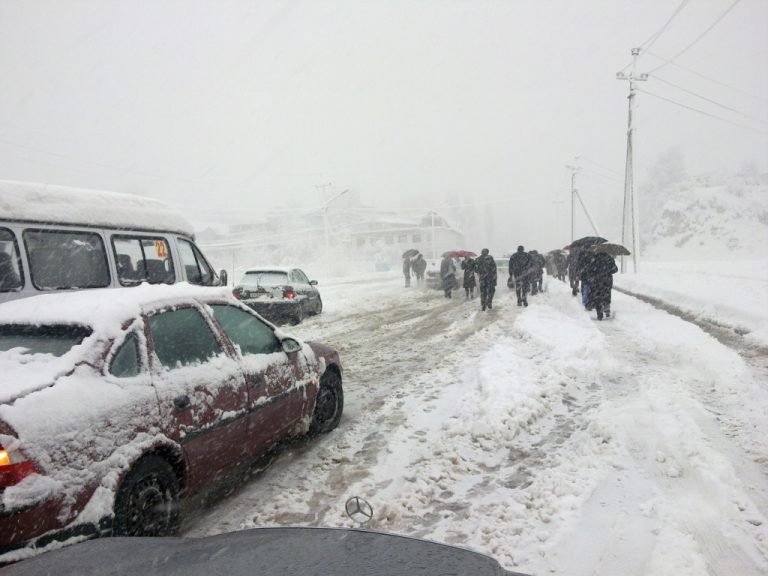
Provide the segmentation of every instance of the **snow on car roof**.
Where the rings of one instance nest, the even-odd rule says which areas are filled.
[[[114,192],[84,189],[37,183],[0,180],[0,220],[77,225],[96,227],[110,227],[122,229],[176,232],[194,238],[194,227],[171,206],[153,198]]]
[[[139,316],[144,306],[160,305],[164,303],[177,304],[211,298],[233,298],[227,288],[207,288],[181,283],[172,285],[154,285],[144,284],[132,288],[102,289],[40,295],[0,304],[0,326],[11,324],[36,325],[78,325],[92,328],[92,333],[82,342],[83,346],[76,346],[60,357],[40,353],[32,358],[25,356],[16,348],[0,353],[0,404],[12,401],[24,395],[49,386],[60,377],[71,372],[79,362],[95,360],[92,355],[100,353],[99,343],[118,338],[122,335],[124,323]]]
[[[276,272],[287,273],[293,270],[298,268],[294,266],[261,266],[259,267],[250,267],[245,270],[244,274],[252,273],[269,272]]]
[[[135,287],[111,289],[101,289],[45,294],[0,304],[0,324],[30,324],[34,325],[55,324],[67,324],[88,326],[96,332],[108,332],[121,329],[122,323],[140,314],[143,307],[153,305],[167,301],[188,301],[212,297],[232,297],[228,288],[205,288],[185,283],[169,285],[150,285],[146,283]]]

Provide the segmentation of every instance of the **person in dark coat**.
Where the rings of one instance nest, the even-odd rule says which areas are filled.
[[[585,270],[585,274],[589,281],[590,286],[589,299],[592,306],[597,310],[597,320],[603,320],[604,315],[610,318],[610,308],[613,276],[618,270],[614,259],[611,255],[604,252],[597,252],[589,262]]]
[[[555,252],[553,256],[555,270],[555,274],[556,278],[564,282],[567,269],[567,260],[566,255],[561,252]]]
[[[587,310],[592,310],[594,306],[591,297],[591,289],[592,279],[590,275],[590,266],[594,258],[595,254],[592,250],[586,248],[580,250],[578,255],[576,264],[577,272],[581,285],[582,302]]]
[[[567,267],[570,285],[573,296],[577,296],[580,290],[580,281],[578,273],[578,258],[580,253],[580,249],[574,247],[570,252],[567,258]]]
[[[461,263],[461,267],[464,272],[463,281],[463,285],[465,292],[466,299],[474,298],[474,289],[476,285],[475,275],[476,261],[468,255]]]
[[[424,276],[427,265],[426,259],[424,260],[423,256],[420,252],[416,257],[411,266],[414,273],[416,277],[417,286],[424,286]]]
[[[528,253],[531,257],[531,271],[529,278],[531,289],[531,295],[534,295],[542,291],[544,269],[546,264],[545,258],[536,250],[532,250]]]
[[[452,296],[451,291],[458,286],[455,275],[456,271],[456,267],[451,257],[446,254],[441,262],[440,271],[442,282],[442,287],[446,298],[451,298]]]
[[[518,306],[528,306],[527,297],[530,287],[530,276],[532,268],[532,261],[531,256],[527,253],[521,244],[510,258],[509,263],[509,275],[513,278],[515,286]]]
[[[483,248],[480,255],[475,262],[475,269],[478,275],[482,310],[491,309],[497,283],[497,268],[495,260],[489,253],[489,249]]]
[[[403,272],[405,279],[405,287],[410,287],[410,281],[411,277],[410,273],[411,269],[411,260],[407,257],[403,259]]]

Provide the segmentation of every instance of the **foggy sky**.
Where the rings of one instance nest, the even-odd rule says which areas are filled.
[[[661,28],[679,4],[678,0],[507,0],[187,1],[0,1],[0,177],[145,194],[165,199],[204,219],[261,213],[266,208],[322,205],[323,197],[350,188],[366,203],[382,207],[448,210],[447,206],[473,204],[478,211],[509,214],[509,231],[493,230],[492,243],[558,242],[570,233],[570,177],[565,165],[582,156],[577,185],[601,229],[612,233],[619,225],[626,148],[627,84],[614,76],[631,61],[630,51]],[[716,82],[669,63],[656,76],[718,103],[709,102],[652,77],[641,88],[743,126],[737,126],[680,107],[647,94],[638,95],[637,186],[660,154],[677,147],[689,172],[737,171],[749,161],[768,171],[768,1],[742,0],[721,22],[675,62]],[[691,43],[729,7],[732,0],[694,0],[686,5],[650,50],[669,59]],[[638,60],[638,72],[650,71],[665,62],[647,53]],[[590,232],[584,217],[578,214],[579,232]]]

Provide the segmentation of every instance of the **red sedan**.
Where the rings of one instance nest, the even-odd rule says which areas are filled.
[[[242,463],[251,462],[285,437],[328,432],[338,425],[343,411],[342,367],[336,350],[317,343],[304,343],[286,335],[223,290],[194,287],[183,284],[38,296],[0,305],[0,562],[13,561],[58,540],[85,535],[171,535],[179,524],[178,499],[194,493]]]

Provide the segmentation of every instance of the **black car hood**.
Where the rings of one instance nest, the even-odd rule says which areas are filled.
[[[522,575],[504,570],[495,559],[466,549],[403,536],[363,530],[335,528],[259,528],[200,538],[105,538],[73,545],[0,569],[1,576],[67,574],[79,575],[208,576],[219,574],[230,576],[302,576],[306,575],[339,576],[443,576],[447,575],[496,576]]]

